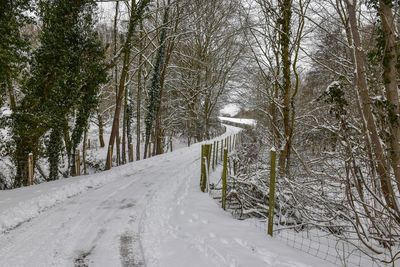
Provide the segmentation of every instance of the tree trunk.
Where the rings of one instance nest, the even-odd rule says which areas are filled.
[[[101,148],[105,147],[104,134],[104,126],[103,119],[101,115],[99,109],[97,112],[98,125],[99,131],[99,140],[100,146]]]
[[[13,88],[11,78],[9,78],[7,82],[6,88],[7,86],[7,92],[9,100],[10,109],[13,111],[17,110],[16,109],[16,102]]]
[[[126,162],[127,155],[126,150],[127,149],[126,142],[128,132],[127,129],[131,127],[128,127],[129,121],[128,102],[128,89],[127,87],[125,91],[124,104],[124,113],[123,120],[122,139],[122,151],[121,164],[126,164],[127,160]]]
[[[113,33],[114,41],[114,56],[116,56],[117,52],[117,34],[118,36],[117,24],[119,9],[119,2],[116,2],[115,10],[114,23],[114,35]],[[119,140],[120,134],[119,123],[120,123],[118,118],[116,129],[117,129],[115,137],[116,145],[116,161],[118,167],[120,164],[120,144]],[[114,82],[115,82],[114,86],[115,88],[116,102],[118,101],[117,97],[118,93],[118,64],[115,64],[114,71]]]
[[[143,50],[142,44],[143,32],[143,24],[141,20],[140,25],[140,31],[139,52],[138,66],[137,82],[137,86],[136,107],[136,113],[137,111],[136,118],[136,160],[140,160],[141,144],[141,108],[142,102],[141,104],[142,90],[142,78]]]
[[[82,156],[83,169],[84,175],[87,175],[87,166],[86,162],[87,154],[87,138],[88,128],[86,128],[84,132],[83,143],[82,152],[83,158]]]
[[[379,12],[383,32],[384,42],[384,57],[382,62],[383,66],[383,79],[386,95],[388,102],[387,107],[389,123],[390,138],[389,138],[391,166],[393,168],[398,190],[400,191],[400,116],[399,101],[398,84],[397,80],[398,76],[396,65],[398,62],[398,57],[396,49],[396,34],[395,23],[391,6],[387,2],[389,1],[379,0]]]
[[[131,10],[129,23],[128,30],[125,43],[123,49],[123,66],[121,72],[119,85],[118,90],[115,110],[114,115],[112,128],[108,146],[112,148],[108,150],[106,166],[106,170],[111,169],[111,164],[112,152],[117,134],[119,130],[119,122],[120,114],[125,88],[125,84],[128,74],[130,57],[132,37],[137,23],[142,16],[146,6],[149,2],[149,0],[143,0],[139,2],[138,6],[136,6],[136,0],[131,0]]]
[[[288,172],[289,168],[288,163],[290,158],[290,154],[292,145],[292,138],[293,132],[291,120],[290,116],[291,114],[292,89],[291,80],[291,63],[290,48],[291,16],[291,12],[292,0],[282,0],[279,5],[280,11],[282,18],[280,34],[281,50],[282,69],[283,81],[283,111],[284,141],[284,146],[280,153],[279,160],[279,166],[280,174],[283,175]]]
[[[149,141],[150,143],[150,136],[153,127],[153,123],[158,124],[153,135],[158,135],[161,130],[161,120],[160,116],[162,91],[163,83],[163,70],[165,67],[166,58],[165,60],[166,47],[167,31],[167,27],[169,11],[169,7],[170,1],[168,1],[168,4],[165,9],[163,17],[163,26],[160,33],[160,44],[157,50],[154,67],[153,74],[149,91],[149,96],[147,112],[145,120],[145,124],[146,128],[145,133],[145,149],[146,151]],[[159,140],[156,140],[158,136],[153,136],[153,141],[155,142],[153,145],[153,156],[156,152],[157,146],[156,143]],[[148,153],[145,151],[145,155]],[[161,146],[158,148],[161,149]]]
[[[65,118],[63,122],[63,136],[65,147],[65,148],[67,155],[67,162],[68,160],[67,167],[68,167],[67,169],[68,171],[71,170],[71,156],[72,144],[70,136],[68,122],[66,118]]]
[[[368,91],[366,72],[366,61],[364,51],[361,45],[361,41],[357,23],[356,10],[356,1],[352,1],[346,0],[346,8],[348,13],[353,43],[353,51],[356,68],[354,80],[357,94],[362,110],[362,119],[365,120],[367,128],[367,136],[370,138],[373,151],[375,156],[377,167],[376,169],[381,181],[381,189],[387,205],[396,211],[397,214],[400,215],[390,179],[389,166],[387,165],[380,137],[379,137],[375,120],[372,112],[371,103]]]

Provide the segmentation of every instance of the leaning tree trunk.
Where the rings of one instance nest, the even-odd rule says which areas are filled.
[[[366,71],[366,61],[364,51],[361,44],[360,35],[358,29],[356,13],[356,1],[352,1],[346,0],[346,8],[348,13],[353,43],[353,50],[356,70],[354,74],[355,75],[354,79],[358,100],[362,108],[362,119],[365,120],[367,128],[367,138],[370,138],[377,166],[376,170],[380,178],[382,193],[386,202],[386,204],[394,210],[399,217],[400,215],[399,210],[391,182],[389,170],[386,160],[381,140],[379,136],[374,116],[372,112],[371,102],[368,91]]]
[[[109,147],[112,149],[108,149],[106,165],[106,170],[110,169],[112,164],[112,153],[116,137],[119,130],[119,123],[120,115],[125,88],[125,84],[128,73],[129,68],[130,56],[132,44],[132,38],[136,25],[141,18],[144,12],[145,8],[151,0],[143,0],[137,4],[135,0],[131,0],[131,10],[129,23],[128,30],[125,43],[123,47],[123,64],[121,72],[117,95],[116,104],[114,115],[112,128],[109,141]]]

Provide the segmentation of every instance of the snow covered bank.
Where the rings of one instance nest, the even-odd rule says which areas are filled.
[[[226,121],[228,122],[232,122],[234,123],[247,125],[254,126],[256,125],[256,120],[252,119],[233,118],[227,117],[219,117],[219,118],[222,122]]]
[[[82,193],[90,189],[97,188],[115,179],[116,178],[115,174],[111,176],[110,173],[101,173],[101,174],[82,177],[84,176],[65,179],[34,186],[5,191],[0,191],[0,234],[16,227],[22,223],[34,218],[47,209],[60,203],[74,196]]]

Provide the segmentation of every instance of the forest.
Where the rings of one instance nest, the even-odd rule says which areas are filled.
[[[314,230],[341,240],[379,265],[395,266],[400,260],[400,106],[399,89],[400,67],[400,2],[391,0],[102,0],[1,0],[0,5],[0,190],[8,190],[65,178],[109,170],[114,167],[162,154],[220,136],[225,129],[220,121],[221,111],[227,104],[234,104],[240,111],[234,117],[254,119],[257,125],[243,129],[239,148],[230,158],[238,169],[230,175],[228,199],[235,203],[233,212],[238,219],[268,218],[269,158],[270,148],[276,148],[278,174],[274,214],[279,226],[293,229],[297,233]],[[344,255],[341,263],[347,267]]]

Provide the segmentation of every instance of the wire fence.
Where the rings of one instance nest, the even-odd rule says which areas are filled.
[[[289,246],[336,266],[384,267],[389,266],[395,266],[400,262],[384,263],[390,262],[393,257],[386,250],[379,255],[371,253],[357,237],[355,234],[348,234],[352,232],[338,233],[331,232],[325,228],[311,223],[304,223],[292,222],[286,218],[279,212],[275,215],[273,237],[280,240]],[[261,212],[253,210],[249,213],[243,212],[243,207],[244,203],[240,202],[235,196],[237,188],[237,178],[232,170],[233,162],[232,156],[235,152],[231,151],[229,158],[228,185],[228,193],[226,210],[232,213],[233,217],[246,220],[251,225],[259,230],[259,232],[267,237],[268,213],[268,209],[264,204],[265,211]],[[221,167],[216,166],[216,170],[210,177],[210,189],[209,193],[216,201],[221,202],[222,198],[222,186],[220,177]]]
[[[285,243],[289,246],[337,266],[342,266],[381,267],[392,266],[367,255],[360,250],[362,246],[361,241],[353,240],[357,244],[352,244],[346,241],[336,237],[329,233],[326,233],[320,230],[303,228],[302,230],[297,230],[294,228],[286,228],[283,226],[275,225],[276,229],[274,229],[274,238],[278,239]],[[251,226],[255,227],[267,237],[267,227],[268,219],[248,218],[247,220]],[[389,255],[384,254],[381,260],[389,261],[390,259]]]

